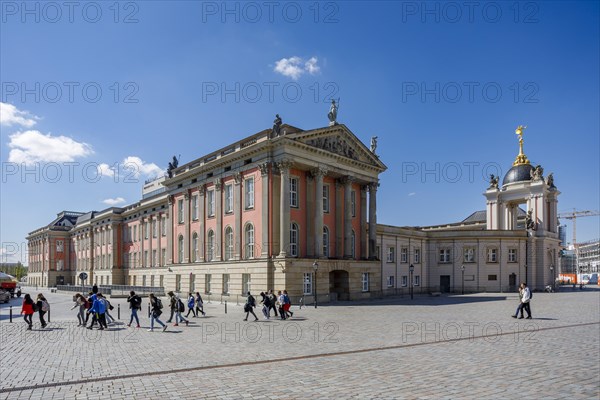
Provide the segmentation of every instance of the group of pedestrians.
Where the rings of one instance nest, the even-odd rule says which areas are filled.
[[[269,290],[267,293],[263,292],[260,293],[261,299],[260,303],[263,305],[262,312],[265,320],[269,320],[271,316],[271,309],[274,313],[274,317],[279,317],[283,320],[293,317],[293,312],[290,311],[291,305],[291,301],[287,292],[287,290],[282,291],[278,291],[277,295],[274,294],[273,290]],[[249,291],[247,293],[247,299],[244,308],[246,315],[244,321],[247,321],[249,314],[253,315],[256,322],[258,318],[254,312],[254,308],[256,307],[256,301]]]
[[[39,293],[35,301],[31,297],[29,294],[25,294],[22,306],[21,314],[24,314],[24,319],[28,326],[26,330],[32,330],[33,324],[33,314],[37,311],[42,329],[48,325],[46,321],[43,316],[50,310],[50,306],[48,302],[42,293]]]
[[[520,300],[514,315],[510,315],[514,318],[523,319],[524,317],[524,309],[527,313],[526,319],[532,319],[531,308],[530,304],[532,297],[532,293],[530,289],[526,283],[521,283],[519,287],[519,298]]]

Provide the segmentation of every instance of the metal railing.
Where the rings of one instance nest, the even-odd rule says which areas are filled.
[[[98,285],[98,291],[101,293],[113,296],[125,296],[129,295],[129,292],[133,290],[137,294],[143,296],[152,293],[158,296],[165,296],[165,291],[163,287],[134,286],[126,285]],[[57,285],[56,289],[60,291],[78,292],[86,294],[92,291],[92,286],[86,285]]]

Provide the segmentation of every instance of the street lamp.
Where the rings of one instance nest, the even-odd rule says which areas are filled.
[[[313,268],[315,273],[314,278],[315,283],[314,286],[314,304],[315,310],[317,307],[317,280],[318,262],[315,260],[313,263]]]
[[[554,265],[551,265],[550,268],[550,270],[552,278],[552,289],[555,290],[555,283],[556,279],[555,281],[554,269]]]
[[[410,293],[411,301],[413,298],[413,277],[414,267],[412,264],[409,266],[410,278],[410,285],[409,290],[410,288]]]
[[[461,266],[462,278],[462,293],[464,296],[464,278],[465,266],[463,265]]]

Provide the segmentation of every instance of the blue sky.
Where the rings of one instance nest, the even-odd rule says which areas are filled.
[[[533,164],[541,164],[560,190],[559,211],[600,209],[599,104],[600,7],[598,2],[479,2],[470,8],[463,2],[274,2],[271,9],[263,2],[142,1],[138,2],[74,2],[71,9],[62,2],[1,2],[0,30],[1,132],[2,188],[0,195],[2,260],[25,259],[25,238],[27,233],[51,221],[60,210],[89,211],[138,201],[144,180],[161,172],[174,154],[184,163],[270,126],[277,112],[284,122],[307,130],[327,125],[330,97],[341,98],[338,121],[345,124],[368,146],[371,136],[379,136],[378,154],[389,169],[382,175],[378,201],[378,222],[403,226],[440,224],[458,221],[484,206],[489,173],[505,175],[518,151],[516,125],[526,125],[525,152]],[[578,219],[578,242],[600,237],[598,216]],[[115,176],[108,167],[120,170]]]

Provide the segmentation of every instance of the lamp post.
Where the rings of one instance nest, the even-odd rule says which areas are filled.
[[[414,267],[412,264],[409,266],[410,278],[410,285],[409,290],[410,288],[410,296],[412,301],[413,299],[413,277]]]
[[[465,266],[463,265],[461,266],[462,278],[462,294],[464,295],[465,291],[464,293],[464,278]]]
[[[556,279],[555,281],[554,269],[554,265],[551,265],[550,268],[550,270],[552,278],[552,289],[555,290],[555,283]]]
[[[315,286],[314,293],[314,304],[315,310],[317,307],[317,280],[318,262],[315,260],[313,263],[313,267],[315,275],[314,276],[314,288]]]

